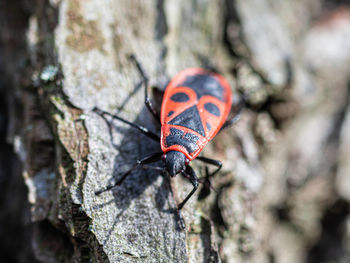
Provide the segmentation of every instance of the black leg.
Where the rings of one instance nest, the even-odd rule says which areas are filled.
[[[196,158],[197,161],[197,159],[207,164],[209,164],[213,165],[217,167],[218,168],[211,173],[210,174],[207,165],[205,168],[205,177],[199,178],[199,182],[202,183],[203,183],[204,187],[201,190],[198,196],[198,200],[201,200],[208,196],[210,193],[210,189],[214,190],[216,192],[218,191],[212,187],[211,183],[209,178],[213,176],[217,173],[219,172],[222,167],[222,162],[218,160],[215,160],[204,157],[200,157],[200,156]]]
[[[213,172],[211,174],[207,174],[207,178],[208,177],[214,176],[217,172],[219,172],[222,167],[222,163],[221,161],[208,158],[199,156],[194,160],[199,160],[205,163],[213,165],[217,167],[217,169]]]
[[[231,119],[226,121],[221,128],[219,132],[220,132],[226,128],[236,123],[240,118],[240,113],[238,113]]]
[[[163,152],[159,152],[161,153],[155,153],[149,156],[137,161],[132,168],[131,168],[122,175],[120,179],[113,184],[111,184],[95,192],[95,195],[99,195],[102,193],[112,189],[113,188],[122,184],[122,183],[126,178],[129,174],[137,168],[145,164],[147,164],[155,162],[161,160],[161,155],[162,157]]]
[[[187,196],[178,206],[178,210],[181,210],[186,203],[195,192],[197,190],[198,186],[198,179],[193,169],[188,165],[186,168],[185,172],[182,173],[182,175],[189,179],[193,186],[193,189]]]
[[[145,135],[150,138],[158,142],[160,141],[160,137],[149,130],[145,127],[140,125],[137,125],[122,118],[116,115],[111,114],[96,107],[92,109],[94,110],[93,111],[100,115],[106,115],[114,119],[116,119],[125,123],[137,129]]]
[[[154,107],[148,94],[148,78],[143,69],[141,65],[137,60],[134,55],[130,55],[130,59],[133,60],[138,70],[140,75],[141,75],[143,84],[144,84],[145,100],[144,102],[147,108],[157,122],[158,123],[160,124],[160,118],[159,114]]]
[[[236,111],[235,115],[229,120],[226,121],[221,128],[219,132],[220,132],[226,128],[236,123],[240,118],[241,112],[244,107],[245,107],[246,103],[246,95],[244,95],[241,91],[240,94],[240,101],[237,106],[239,108]]]

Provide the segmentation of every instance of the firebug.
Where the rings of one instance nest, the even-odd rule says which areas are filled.
[[[115,187],[120,185],[132,171],[141,166],[162,160],[166,173],[172,177],[181,174],[191,182],[193,189],[187,196],[178,206],[178,211],[182,208],[198,188],[199,181],[194,170],[189,164],[195,159],[217,167],[217,169],[209,175],[213,176],[222,168],[222,162],[204,157],[198,156],[207,143],[221,130],[236,122],[239,118],[240,109],[234,117],[228,120],[227,119],[232,107],[232,93],[229,83],[219,74],[200,68],[192,68],[186,69],[177,74],[169,83],[165,90],[162,102],[160,116],[154,107],[148,94],[148,78],[140,65],[134,56],[129,57],[134,61],[143,81],[145,96],[145,105],[161,127],[160,137],[145,127],[133,123],[120,117],[101,110],[97,108],[92,109],[97,113],[101,115],[106,115],[125,123],[137,129],[145,135],[154,140],[160,143],[161,151],[150,155],[137,161],[134,166],[127,171],[113,184],[107,186],[102,189],[95,192],[98,195]]]

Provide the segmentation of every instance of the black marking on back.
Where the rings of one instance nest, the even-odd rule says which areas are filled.
[[[220,111],[218,107],[214,104],[210,102],[206,103],[204,105],[205,110],[206,110],[210,113],[218,117],[220,116]]]
[[[191,153],[197,150],[199,146],[195,143],[198,141],[199,137],[193,134],[187,133],[184,137],[184,132],[181,130],[174,128],[170,128],[170,133],[171,134],[166,137],[166,143],[167,147],[169,147],[173,145],[179,145],[184,146],[189,153]]]
[[[189,100],[189,96],[185,93],[181,92],[178,92],[174,94],[169,98],[173,101],[176,102],[185,102]]]
[[[206,123],[206,126],[209,132],[211,130],[211,126],[210,123]]]
[[[192,75],[187,77],[184,82],[178,85],[177,86],[177,87],[184,86],[188,87],[192,89],[196,92],[198,99],[205,95],[211,95],[224,102],[225,100],[223,96],[224,96],[224,92],[223,88],[217,79],[209,75],[203,75],[197,74],[199,75]]]
[[[181,113],[170,121],[169,120],[168,124],[182,126],[193,130],[197,132],[203,136],[205,136],[204,128],[203,127],[199,113],[197,108],[196,105],[194,105]]]
[[[185,133],[184,139],[194,142],[194,143],[198,141],[199,137],[191,133],[187,133],[186,135]]]
[[[169,111],[167,116],[170,117],[174,112],[175,111]]]

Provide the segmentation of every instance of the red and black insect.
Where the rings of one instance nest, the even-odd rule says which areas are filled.
[[[161,151],[144,158],[137,161],[135,165],[124,174],[121,177],[116,183],[109,185],[102,189],[96,192],[96,196],[121,184],[130,173],[138,167],[144,165],[162,160],[167,174],[173,177],[178,174],[180,174],[189,179],[193,186],[193,190],[188,195],[177,207],[181,209],[198,188],[198,179],[193,169],[189,164],[194,159],[216,166],[216,170],[209,175],[212,176],[218,172],[222,166],[221,161],[215,160],[200,156],[198,156],[207,143],[221,130],[234,123],[239,119],[239,112],[231,120],[226,120],[231,110],[231,89],[229,83],[220,75],[201,68],[195,68],[185,69],[172,79],[167,86],[163,97],[160,116],[154,108],[148,95],[148,79],[141,67],[134,57],[131,57],[135,62],[139,72],[142,77],[145,90],[145,105],[161,126],[161,135],[160,137],[143,126],[137,125],[126,120],[120,117],[98,109],[94,107],[94,111],[102,115],[108,115],[113,118],[121,121],[137,129],[150,138],[160,143]]]

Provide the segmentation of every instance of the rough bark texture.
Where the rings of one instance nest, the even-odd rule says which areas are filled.
[[[350,182],[350,81],[350,9],[345,1],[307,0],[248,0],[188,1],[156,0],[151,1],[129,0],[110,1],[92,0],[27,0],[23,1],[3,1],[0,5],[1,102],[0,125],[1,144],[0,183],[1,191],[1,225],[10,225],[2,234],[0,247],[10,261],[22,262],[64,262],[287,262],[350,262]],[[101,116],[91,111],[95,106],[157,131],[157,127],[144,106],[141,79],[134,64],[127,58],[131,54],[135,55],[148,74],[152,85],[164,87],[171,77],[183,68],[198,66],[215,69],[229,80],[235,93],[240,89],[247,95],[247,104],[238,124],[217,136],[202,154],[223,161],[223,170],[211,181],[217,192],[206,193],[206,188],[200,189],[181,212],[187,226],[182,230],[174,207],[191,191],[191,185],[181,178],[171,179],[154,170],[134,171],[121,186],[97,196],[93,193],[111,182],[130,167],[137,159],[160,149],[159,145],[124,124]],[[12,153],[10,143],[14,147],[23,165],[23,177],[28,189],[31,223],[22,221],[27,213],[24,189],[19,176],[19,163]],[[22,251],[14,256],[10,229],[22,229],[15,236]],[[196,172],[203,175],[205,169],[194,161]],[[21,220],[8,224],[9,215],[15,217]],[[3,140],[7,128],[7,144]],[[28,243],[30,232],[32,249]]]

